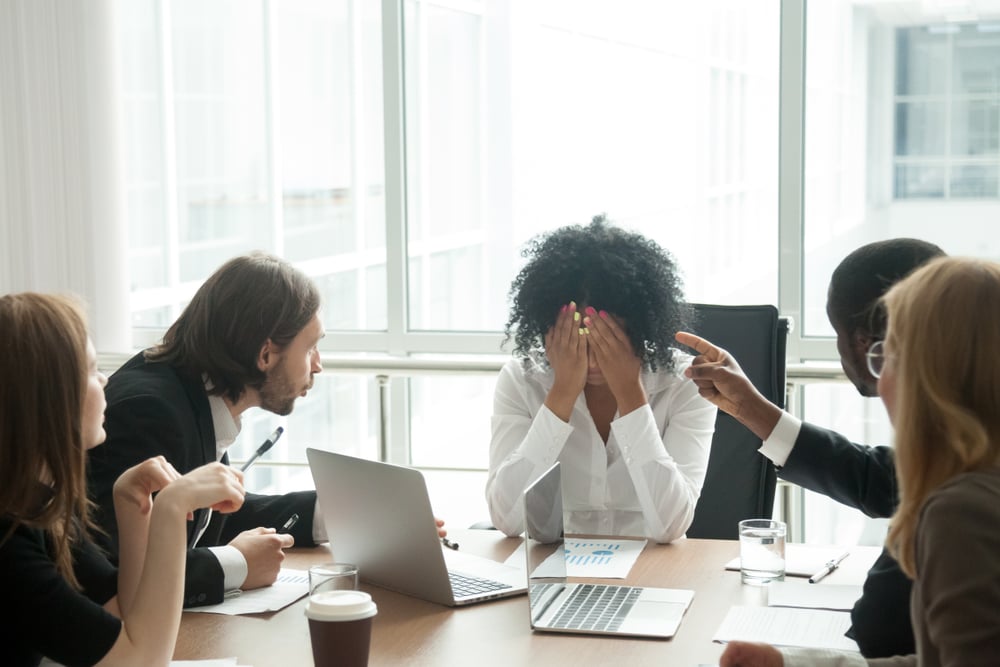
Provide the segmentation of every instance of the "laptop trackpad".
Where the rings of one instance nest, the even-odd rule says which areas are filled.
[[[660,602],[639,600],[634,605],[620,628],[621,632],[633,633],[638,635],[671,636],[676,633],[688,604],[680,602]]]

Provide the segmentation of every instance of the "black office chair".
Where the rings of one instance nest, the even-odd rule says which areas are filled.
[[[749,518],[770,518],[773,511],[776,486],[776,472],[772,463],[757,451],[762,443],[753,433],[729,415],[719,411],[705,480],[692,523],[686,534],[693,538],[738,539],[738,521]],[[779,318],[777,309],[771,305],[735,306],[694,304],[697,320],[692,331],[732,354],[756,388],[769,400],[783,409],[785,394],[786,344],[789,326],[788,318]]]

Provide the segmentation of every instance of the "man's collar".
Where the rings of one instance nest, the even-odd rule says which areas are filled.
[[[219,457],[237,438],[241,429],[241,422],[239,418],[233,416],[226,401],[221,396],[208,394],[208,401],[211,412],[216,444],[217,453]],[[210,383],[206,380],[206,392],[210,387]]]

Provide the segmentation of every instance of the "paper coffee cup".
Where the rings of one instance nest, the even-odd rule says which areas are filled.
[[[378,609],[368,593],[351,590],[332,590],[311,595],[307,603],[305,613],[309,620],[310,632],[315,667],[366,667],[368,660],[372,620]]]

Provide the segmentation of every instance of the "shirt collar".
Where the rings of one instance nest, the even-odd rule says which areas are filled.
[[[241,422],[238,417],[233,416],[222,397],[209,394],[208,398],[216,441],[216,459],[220,460],[225,452],[233,443],[239,435],[241,428]]]

